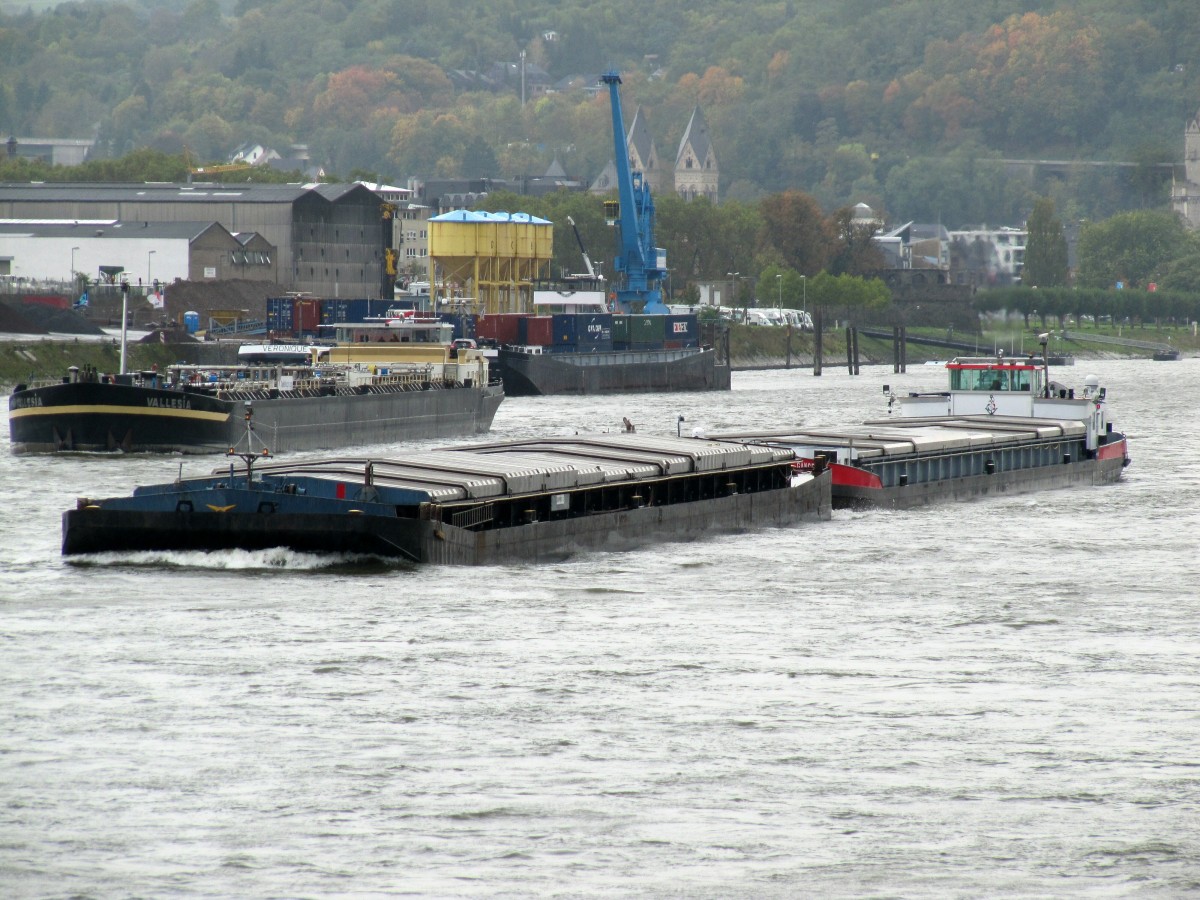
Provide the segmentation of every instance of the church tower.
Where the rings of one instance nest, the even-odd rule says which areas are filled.
[[[663,175],[657,152],[643,108],[638,106],[627,136],[627,143],[631,171],[642,171],[643,179],[650,189],[652,194],[657,194],[662,188]]]
[[[688,200],[707,196],[714,205],[718,202],[719,170],[708,127],[700,107],[696,106],[680,143],[675,166],[674,179],[676,193]]]
[[[1176,213],[1180,215],[1186,226],[1192,230],[1200,230],[1200,111],[1185,128],[1185,144],[1184,161],[1182,166],[1176,164],[1172,186],[1172,204]]]

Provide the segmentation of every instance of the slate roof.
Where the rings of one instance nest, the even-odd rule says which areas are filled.
[[[113,220],[101,222],[91,220],[83,222],[40,220],[21,220],[5,219],[0,221],[0,235],[26,235],[49,238],[128,239],[155,238],[194,240],[215,225],[221,227],[214,222],[124,222]]]
[[[192,184],[156,182],[148,183],[0,183],[0,201],[93,202],[135,201],[142,202],[185,202],[190,199],[205,201],[229,199],[261,203],[293,203],[302,196],[314,191],[329,200],[337,199],[350,190],[361,187],[355,184],[282,184],[262,184],[248,183],[226,184],[198,182]]]
[[[679,146],[676,161],[677,166],[682,161],[685,149],[690,143],[698,161],[703,162],[710,153],[711,141],[709,129],[700,107],[696,105]]]
[[[628,144],[635,152],[643,167],[649,167],[652,161],[653,141],[647,121],[641,106],[639,104],[629,129]]]

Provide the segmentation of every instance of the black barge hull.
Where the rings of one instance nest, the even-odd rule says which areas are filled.
[[[797,475],[791,450],[678,437],[619,434],[540,438],[418,451],[392,459],[315,459],[286,462],[260,461],[245,473],[218,470],[207,476],[139,487],[128,497],[81,500],[63,515],[63,554],[70,555],[101,552],[288,548],[301,551],[368,553],[422,563],[466,565],[561,559],[582,551],[636,549],[658,542],[683,541],[831,517],[831,474]]]
[[[166,389],[82,381],[18,391],[10,397],[9,423],[12,453],[95,452],[172,452],[190,454],[225,453],[245,438],[245,402],[252,403],[255,435],[273,453],[342,447],[360,444],[444,438],[487,433],[504,395],[500,387],[443,387],[373,386],[363,394],[347,388],[325,393],[264,391],[222,396],[200,391]]]
[[[718,363],[716,350],[710,348],[697,350],[604,351],[592,353],[530,353],[509,349],[500,349],[497,360],[506,393],[511,396],[556,395],[581,395],[662,391],[671,392],[729,390],[731,386],[731,371],[728,363]]]
[[[303,552],[369,554],[427,564],[472,565],[556,561],[587,551],[630,551],[655,542],[690,541],[708,536],[746,533],[767,527],[779,527],[831,518],[830,476],[826,474],[791,488],[764,493],[734,495],[695,503],[633,509],[579,519],[536,522],[509,529],[477,531],[437,522],[368,515],[298,515],[267,511],[236,515],[212,511],[158,512],[93,508],[69,510],[63,514],[63,555],[107,552],[257,550],[281,547]]]

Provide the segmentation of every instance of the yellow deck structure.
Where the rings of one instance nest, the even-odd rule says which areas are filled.
[[[431,301],[436,309],[455,301],[452,292],[458,292],[469,312],[491,314],[533,311],[532,282],[545,274],[553,254],[553,222],[524,213],[482,212],[458,210],[429,219],[429,250],[431,262]]]

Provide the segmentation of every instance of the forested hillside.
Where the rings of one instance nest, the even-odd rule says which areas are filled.
[[[623,72],[626,114],[643,105],[662,158],[670,163],[692,107],[702,104],[720,161],[722,197],[752,199],[791,188],[809,192],[829,210],[860,200],[899,216],[957,224],[1020,222],[1037,192],[1051,195],[1064,219],[1097,218],[1129,207],[1162,205],[1165,195],[1158,163],[1181,159],[1183,127],[1200,106],[1200,19],[1191,0],[1089,0],[1082,2],[919,0],[662,0],[653,4],[616,0],[240,0],[142,3],[71,2],[40,12],[6,1],[0,19],[0,133],[48,137],[98,137],[103,152],[117,157],[142,146],[216,161],[245,139],[281,148],[300,141],[334,172],[398,180],[414,175],[508,176],[543,173],[556,156],[569,173],[592,179],[612,156],[606,99],[575,87],[521,101],[519,77],[494,90],[479,90],[472,74],[525,58],[557,81],[614,67]],[[1141,169],[1082,171],[1035,189],[992,161],[999,158],[1135,161]]]

